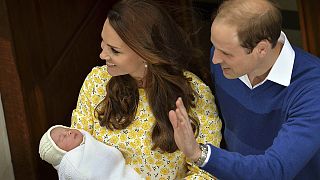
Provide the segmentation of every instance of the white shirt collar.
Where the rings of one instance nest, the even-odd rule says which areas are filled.
[[[251,89],[253,89],[261,85],[267,80],[269,80],[281,85],[286,86],[290,84],[293,67],[295,55],[295,53],[293,49],[284,32],[281,31],[281,34],[278,40],[278,42],[280,42],[284,44],[278,57],[275,63],[272,67],[266,79],[261,82],[253,87],[252,86],[249,79],[247,75],[245,75],[238,78],[244,83]]]

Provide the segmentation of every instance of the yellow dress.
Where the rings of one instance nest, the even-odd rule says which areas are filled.
[[[99,121],[94,117],[95,108],[104,98],[106,93],[105,88],[108,81],[111,77],[108,73],[106,66],[102,66],[93,68],[86,78],[80,91],[76,108],[72,114],[71,126],[77,128],[83,129],[87,131],[98,140],[119,149],[122,153],[128,165],[132,166],[141,176],[147,179],[212,179],[213,177],[200,169],[186,159],[182,152],[178,150],[173,153],[162,153],[159,149],[151,150],[152,145],[151,134],[153,125],[155,120],[147,101],[144,89],[139,89],[139,102],[135,119],[126,129],[112,131],[100,126]],[[203,143],[210,143],[218,147],[221,140],[221,121],[218,116],[216,107],[214,102],[214,98],[209,88],[197,76],[187,71],[183,74],[187,77],[192,78],[191,84],[193,89],[200,95],[195,97],[195,103],[196,107],[192,109],[190,113],[193,113],[194,117],[198,117],[200,124],[199,134],[196,141]],[[99,171],[103,171],[101,168]]]

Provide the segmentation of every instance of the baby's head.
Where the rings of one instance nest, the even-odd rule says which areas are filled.
[[[54,166],[59,165],[62,159],[62,158],[65,154],[67,152],[79,146],[83,141],[83,135],[79,130],[60,125],[55,125],[50,128],[42,137],[40,141],[39,149],[39,153],[41,158]]]

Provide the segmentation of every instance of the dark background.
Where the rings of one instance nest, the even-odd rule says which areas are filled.
[[[79,90],[85,77],[94,66],[100,65],[104,62],[99,60],[100,46],[100,34],[107,12],[117,0],[56,0],[52,1],[28,0],[0,0],[0,89],[2,101],[14,175],[16,180],[57,179],[56,170],[50,165],[40,159],[38,152],[38,144],[43,133],[51,126],[55,124],[70,125],[71,112],[75,107]],[[193,9],[191,15],[187,13],[174,17],[184,28],[191,31],[200,28],[198,33],[193,36],[194,46],[202,50],[204,58],[198,63],[202,68],[192,70],[199,73],[203,80],[211,86],[211,82],[208,76],[209,61],[211,14],[215,11],[221,1],[207,0],[177,0],[169,1],[161,0],[170,10],[173,5],[179,9]],[[296,9],[283,9],[284,23],[285,32],[288,31],[288,38],[296,45],[319,56],[319,45],[320,39],[318,34],[320,21],[319,12],[319,3],[315,0],[304,1],[300,0],[294,1],[289,2],[298,4]],[[5,172],[5,169],[0,169],[0,173]],[[0,174],[0,179],[7,178]]]

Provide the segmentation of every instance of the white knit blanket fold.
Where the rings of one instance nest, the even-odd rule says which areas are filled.
[[[125,166],[125,161],[120,151],[112,146],[108,146],[105,144],[94,139],[88,132],[81,130],[81,132],[85,137],[85,143],[74,149],[66,153],[61,162],[60,165],[54,167],[58,170],[59,180],[106,180],[110,179],[115,180],[119,179],[124,180],[133,180],[142,179],[136,171],[132,168],[126,165]]]

